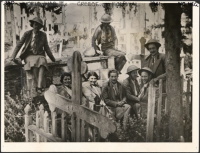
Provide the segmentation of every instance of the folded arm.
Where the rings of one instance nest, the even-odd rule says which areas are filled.
[[[115,101],[110,99],[109,96],[109,92],[107,87],[103,87],[102,94],[102,98],[104,101],[106,105],[113,107],[117,107],[118,106],[118,102]]]

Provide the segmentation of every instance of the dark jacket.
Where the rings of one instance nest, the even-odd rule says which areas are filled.
[[[112,82],[111,84],[109,80],[108,83],[107,81],[104,85],[103,83],[102,96],[103,101],[104,99],[105,104],[112,107],[116,107],[116,103],[117,105],[118,101],[125,100],[126,100],[126,91],[123,85],[118,82],[117,83],[119,93],[118,97],[119,95],[119,100],[117,98],[114,93],[114,88],[113,90]]]
[[[17,54],[23,45],[24,45],[24,49],[23,47],[20,57],[22,60],[26,58],[28,55],[32,55],[32,53],[30,51],[30,42],[31,44],[33,30],[28,30],[30,31],[25,32],[23,36],[16,46],[14,51],[11,57],[11,58],[15,58]],[[37,55],[41,55],[45,56],[45,52],[46,52],[50,59],[55,62],[55,60],[54,56],[53,56],[48,44],[47,37],[45,33],[41,31],[39,31],[38,36],[38,40],[36,39],[37,44],[36,47]]]
[[[92,48],[93,46],[95,50],[98,50],[98,46],[96,45],[102,44],[102,39],[101,41],[102,37],[103,29],[102,30],[102,25],[99,25],[96,29],[93,35],[92,40]],[[109,45],[107,46],[110,46],[110,48],[114,47],[115,41],[117,38],[114,28],[110,25],[109,25],[111,32],[111,38],[110,36],[111,42],[110,42],[105,46]],[[97,44],[96,44],[96,42],[97,40]]]
[[[139,95],[140,90],[140,88],[139,84],[137,80],[135,80],[135,85],[132,83],[134,82],[132,82],[130,77],[126,78],[123,82],[123,84],[126,90],[127,102],[127,103],[132,104],[139,102],[137,97],[138,95],[136,95],[134,91],[135,91],[135,88],[137,92]]]
[[[154,78],[155,78],[166,73],[166,59],[165,54],[159,53],[156,55],[156,59],[154,64],[152,66],[150,62],[151,62],[151,55],[148,55],[144,60],[144,65],[141,67],[148,67],[152,69],[150,70],[152,70],[154,74]]]

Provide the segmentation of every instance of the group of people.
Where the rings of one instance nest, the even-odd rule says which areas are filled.
[[[151,54],[145,58],[141,69],[134,65],[129,66],[127,70],[128,78],[124,80],[122,84],[118,81],[118,77],[122,69],[126,63],[126,53],[118,50],[118,40],[114,28],[110,24],[112,20],[111,15],[106,14],[101,17],[101,25],[98,26],[92,38],[92,46],[95,50],[97,56],[101,54],[108,56],[115,56],[115,69],[109,71],[108,74],[109,81],[104,84],[102,88],[98,85],[97,81],[99,77],[96,72],[88,72],[88,82],[83,83],[83,96],[86,100],[86,104],[90,109],[101,112],[103,114],[107,114],[116,120],[120,120],[124,128],[126,128],[129,115],[134,116],[139,120],[139,110],[142,109],[142,116],[145,117],[147,102],[148,84],[151,79],[156,85],[159,79],[164,79],[166,76],[166,68],[165,55],[158,52],[159,48],[161,45],[157,40],[151,39],[144,45]],[[24,69],[26,72],[28,90],[31,90],[32,79],[35,79],[36,85],[36,90],[40,95],[45,90],[44,79],[45,70],[48,70],[47,61],[45,57],[45,53],[49,56],[52,61],[57,62],[50,50],[48,43],[46,33],[39,31],[43,26],[43,21],[37,17],[30,21],[30,24],[33,29],[26,32],[18,43],[12,55],[11,60],[15,61],[16,55],[24,44],[24,47],[19,58],[25,62]],[[71,99],[72,95],[71,86],[72,78],[71,74],[66,72],[61,77],[62,87],[58,89],[59,94]],[[138,73],[141,77],[142,83],[140,85],[137,80]],[[101,43],[101,50],[99,46]]]
[[[150,80],[154,77],[154,73],[150,68],[146,67],[141,68],[141,69],[134,65],[130,65],[127,70],[127,74],[130,76],[127,78],[121,84],[118,80],[119,72],[115,69],[113,69],[108,72],[108,76],[109,80],[101,86],[99,86],[98,81],[99,77],[97,73],[93,71],[89,71],[87,77],[87,81],[82,83],[82,91],[83,97],[82,104],[89,107],[89,108],[115,120],[120,122],[123,126],[124,129],[126,129],[128,120],[130,116],[137,119],[140,119],[140,117],[146,118],[147,111],[148,93],[148,89]],[[62,85],[58,89],[58,94],[59,94],[71,100],[72,94],[71,86],[72,82],[72,77],[70,73],[66,72],[61,75],[61,80]],[[141,77],[141,84],[139,84],[137,78],[139,73]]]

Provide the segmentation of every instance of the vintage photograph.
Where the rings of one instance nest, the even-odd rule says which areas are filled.
[[[3,140],[5,144],[20,142],[29,143],[50,143],[60,142],[68,144],[74,142],[99,142],[103,144],[110,143],[179,143],[190,144],[194,142],[194,122],[198,122],[198,112],[194,113],[194,107],[199,107],[198,102],[193,100],[193,81],[194,59],[199,49],[194,51],[194,9],[198,8],[199,4],[195,2],[177,2],[169,3],[153,1],[149,2],[108,1],[103,2],[91,1],[81,1],[77,2],[69,1],[24,2],[4,1],[2,5],[2,29],[3,47],[1,59],[4,66],[1,66],[3,79],[2,102],[2,128]],[[195,73],[200,71],[196,68]]]

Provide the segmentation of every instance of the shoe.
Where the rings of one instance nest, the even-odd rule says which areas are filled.
[[[96,54],[92,57],[94,57],[101,55],[99,53],[95,53]]]

